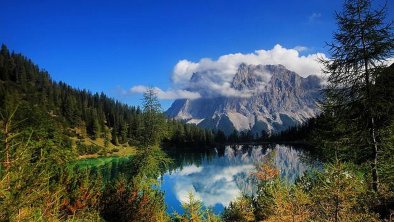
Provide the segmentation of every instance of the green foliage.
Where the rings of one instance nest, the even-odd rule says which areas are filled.
[[[315,182],[310,191],[310,195],[314,204],[311,206],[312,212],[311,218],[318,219],[324,221],[377,221],[377,217],[368,210],[365,196],[368,191],[368,185],[362,174],[357,172],[352,165],[351,165],[338,162],[333,164],[328,164],[322,172],[317,173],[317,183]]]
[[[118,222],[127,221],[150,221],[154,222],[169,221],[169,219],[165,212],[165,207],[163,195],[161,192],[149,186],[140,186],[140,184],[132,181],[128,181],[124,178],[119,178],[113,185],[109,185],[104,191],[100,205],[100,213],[106,221],[120,221]]]
[[[270,222],[281,221],[285,222],[320,221],[379,221],[378,216],[370,211],[369,206],[373,201],[369,196],[368,185],[362,173],[360,173],[355,165],[337,162],[333,164],[327,164],[323,171],[317,171],[307,174],[298,180],[296,184],[290,184],[283,181],[279,178],[272,167],[265,165],[261,166],[255,176],[260,180],[257,192],[253,197],[242,197],[232,202],[225,210],[222,217],[224,221],[265,221]]]
[[[98,153],[98,152],[103,149],[99,146],[95,145],[88,145],[81,143],[83,142],[77,141],[76,146],[77,150],[79,155],[94,154]]]
[[[189,193],[188,202],[181,203],[184,210],[184,214],[182,215],[175,215],[175,218],[180,221],[185,222],[191,221],[196,222],[202,222],[203,220],[204,212],[202,209],[203,206],[201,201],[195,199],[195,198],[192,192]]]
[[[339,144],[343,147],[354,149],[353,153],[356,160],[364,162],[367,161],[371,164],[372,187],[375,192],[378,191],[379,180],[378,175],[378,155],[380,148],[380,127],[377,123],[380,111],[377,102],[380,98],[374,92],[376,81],[382,74],[381,70],[386,67],[385,61],[392,56],[394,45],[394,39],[392,31],[392,23],[385,24],[385,20],[386,12],[384,8],[377,10],[371,9],[371,0],[349,0],[344,3],[343,12],[336,14],[338,26],[338,31],[334,35],[334,41],[329,44],[331,55],[330,60],[321,60],[325,67],[324,71],[328,74],[328,84],[326,88],[326,100],[324,106],[324,112],[328,115],[333,115],[338,122],[337,127],[341,133]]]
[[[105,187],[98,206],[101,216],[107,221],[168,221],[169,217],[166,213],[166,207],[164,201],[163,193],[154,187],[160,182],[156,179],[166,170],[170,160],[162,150],[156,147],[143,150],[126,161],[124,169],[115,173],[117,176],[113,179]],[[107,161],[107,163],[116,163]],[[111,176],[113,174],[111,169]]]
[[[267,221],[303,221],[307,220],[310,216],[311,200],[310,196],[303,190],[300,187],[293,184],[288,184],[278,179],[277,179],[265,184],[266,187],[260,196],[257,201],[258,203],[264,200],[265,208],[257,208],[256,213],[258,217],[264,216]],[[271,205],[267,205],[268,202]],[[263,206],[261,204],[257,206]]]
[[[58,181],[53,185],[57,185],[62,195],[61,204],[59,209],[61,218],[79,217],[78,214],[86,214],[86,216],[97,216],[98,214],[96,210],[100,199],[102,195],[102,188],[104,184],[101,174],[96,174],[92,172],[90,168],[80,168],[77,166],[73,167],[67,167],[65,171],[58,176]]]
[[[255,221],[254,209],[253,202],[251,198],[246,196],[240,196],[242,197],[238,197],[235,201],[231,202],[229,206],[225,208],[225,209],[222,216],[224,222],[246,222]]]
[[[162,116],[161,106],[157,98],[157,94],[153,88],[149,88],[144,94],[143,105],[143,121],[142,134],[143,136],[140,145],[143,148],[148,148],[152,146],[157,146],[160,142],[165,136],[167,132],[166,133],[165,119],[163,115]]]
[[[394,64],[385,69],[381,70],[381,74],[379,76],[376,81],[376,87],[373,88],[377,98],[376,104],[377,102],[378,117],[376,121],[377,126],[379,126],[380,130],[379,132],[381,137],[381,151],[378,157],[378,168],[379,172],[382,191],[385,189],[390,190],[390,192],[394,192],[394,132],[394,102],[392,98],[394,98],[394,89],[393,85],[394,79]],[[391,193],[390,195],[392,200],[394,199]]]
[[[94,111],[89,114],[89,119],[87,120],[86,127],[87,134],[88,134],[90,138],[95,140],[96,139],[100,136],[100,128],[99,121],[97,115],[95,111]]]
[[[381,176],[381,182],[387,186],[388,186],[391,192],[394,192],[394,138],[394,120],[391,125],[385,129],[384,134],[386,134],[387,135],[383,141],[383,149],[384,151],[380,157],[381,158],[379,169],[380,169],[379,173]]]
[[[209,209],[204,210],[202,202],[196,199],[192,192],[190,192],[188,197],[188,201],[182,203],[182,208],[184,209],[184,213],[182,215],[175,213],[174,215],[174,219],[175,221],[184,222],[217,222],[221,221],[219,217],[216,215]]]
[[[306,143],[312,141],[310,140],[314,138],[314,136],[310,136],[316,128],[322,123],[322,119],[324,118],[324,114],[319,116],[311,118],[307,120],[303,123],[289,128],[272,135],[268,135],[265,131],[262,132],[261,139],[263,141],[277,142],[281,141],[304,142]]]
[[[133,170],[133,174],[136,180],[141,182],[141,184],[148,186],[158,183],[157,179],[161,174],[165,172],[171,162],[171,160],[164,151],[163,151],[158,147],[152,147],[149,149],[145,149],[144,151],[137,154],[133,157],[133,164],[132,168]]]
[[[180,148],[189,147],[197,149],[205,149],[206,147],[210,147],[214,145],[214,134],[211,130],[207,129],[202,129],[197,126],[193,124],[187,124],[177,121],[173,120],[167,122],[169,135],[163,141],[163,145],[167,147],[171,147]]]
[[[71,150],[71,143],[65,139],[59,131],[56,125],[50,119],[44,118],[41,120],[35,131],[25,128],[20,129],[14,125],[13,118],[17,117],[16,112],[11,112],[13,114],[7,116],[8,110],[2,110],[3,119],[1,121],[3,127],[1,131],[2,144],[1,147],[1,161],[3,164],[0,174],[0,220],[15,220],[19,221],[38,220],[50,220],[57,217],[62,201],[67,194],[63,193],[65,184],[60,181],[60,177],[65,174],[66,165],[73,157]],[[15,120],[15,123],[25,124],[25,123]],[[39,116],[38,112],[32,116]]]

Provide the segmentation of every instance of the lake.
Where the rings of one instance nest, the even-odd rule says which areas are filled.
[[[174,158],[174,165],[161,177],[162,181],[160,189],[164,192],[165,197],[165,201],[168,207],[167,211],[171,213],[175,211],[182,214],[181,202],[188,200],[188,193],[191,192],[207,207],[212,208],[215,213],[221,213],[230,202],[243,193],[252,194],[256,188],[256,181],[252,174],[257,164],[267,161],[273,161],[280,172],[280,176],[290,182],[293,182],[314,164],[308,164],[309,160],[308,156],[302,148],[286,145],[269,144],[265,145],[251,146],[241,145],[227,146],[220,149],[216,148],[205,152],[169,152],[170,157]]]

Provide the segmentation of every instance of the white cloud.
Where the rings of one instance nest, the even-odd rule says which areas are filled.
[[[236,53],[223,55],[215,60],[210,58],[203,58],[196,62],[191,61],[184,59],[179,61],[174,67],[171,78],[173,84],[170,90],[163,90],[156,88],[159,99],[177,99],[181,98],[194,99],[202,97],[213,97],[217,96],[232,97],[248,97],[253,93],[249,91],[241,91],[234,89],[231,85],[234,76],[240,64],[244,63],[248,65],[283,65],[288,69],[297,73],[303,77],[306,77],[312,74],[322,76],[321,65],[318,61],[319,58],[328,58],[322,53],[317,53],[306,55],[298,54],[309,49],[304,46],[299,46],[289,49],[278,44],[269,50],[257,50],[251,53]],[[135,86],[130,89],[130,93],[141,93],[145,91],[147,87],[143,86]],[[267,73],[261,73],[262,79],[267,83],[272,76]]]
[[[197,92],[192,92],[187,90],[179,89],[172,89],[164,91],[157,87],[153,87],[156,92],[159,99],[167,100],[180,99],[196,99],[201,97],[199,93]],[[140,94],[146,92],[148,88],[147,86],[138,85],[131,88],[130,87],[129,93],[133,94],[134,93],[138,93]]]
[[[176,83],[187,81],[190,79],[192,74],[196,68],[197,68],[198,64],[191,62],[187,60],[180,60],[175,66],[173,70],[172,80],[175,84]],[[185,75],[185,73],[187,74],[189,75]]]
[[[236,175],[225,175],[231,179],[227,181],[227,178],[215,178],[215,175],[221,174],[221,172],[214,172],[214,170],[222,170],[215,166],[209,166],[209,169],[204,169],[204,171],[198,174],[188,175],[184,176],[180,174],[175,174],[170,176],[174,182],[173,191],[177,199],[181,202],[187,202],[189,192],[192,192],[195,196],[195,198],[203,202],[205,206],[211,207],[219,204],[224,206],[228,206],[233,199],[241,194],[241,190],[237,185],[233,177]]]
[[[309,19],[309,23],[312,23],[316,21],[323,16],[321,15],[323,14],[315,12],[311,14],[308,19]]]
[[[200,173],[203,169],[203,167],[197,167],[197,166],[193,164],[188,166],[183,167],[181,171],[178,172],[178,175],[184,176],[196,173]]]
[[[138,85],[136,86],[132,86],[134,87],[130,88],[130,92],[133,93],[143,93],[147,91],[148,87],[142,85]]]
[[[382,63],[386,66],[389,66],[393,64],[394,64],[394,57],[390,57],[392,58],[389,58]]]
[[[297,46],[293,48],[295,50],[299,52],[307,51],[308,49],[308,47],[302,46]]]
[[[308,76],[312,74],[318,75],[322,75],[321,70],[321,65],[318,61],[318,57],[327,58],[323,53],[317,53],[304,56],[300,56],[299,52],[308,49],[304,46],[297,46],[293,49],[287,49],[278,44],[270,50],[257,50],[253,53],[246,54],[238,53],[220,56],[216,61],[209,58],[203,58],[197,63],[186,60],[182,60],[177,63],[174,68],[172,78],[175,84],[184,83],[189,81],[194,72],[198,72],[213,76],[220,82],[230,82],[235,74],[238,67],[241,63],[257,65],[275,65],[280,64],[304,77]]]
[[[240,159],[240,155],[236,157],[234,156],[231,158],[227,156],[218,157],[214,159],[215,163],[214,164],[203,161],[201,166],[198,167],[193,164],[184,167],[171,173],[168,177],[174,182],[173,191],[177,199],[182,202],[188,201],[188,195],[190,191],[194,194],[196,199],[201,200],[205,206],[209,206],[211,207],[219,204],[223,206],[227,206],[237,196],[241,195],[242,191],[235,179],[241,175],[249,175],[249,172],[254,169],[253,159],[249,158],[245,159]],[[226,153],[229,153],[230,147],[226,147]],[[242,181],[246,183],[248,181]]]

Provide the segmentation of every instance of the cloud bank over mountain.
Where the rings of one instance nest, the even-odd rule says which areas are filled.
[[[321,65],[318,61],[319,58],[327,59],[324,53],[317,53],[306,55],[300,55],[301,51],[308,51],[307,47],[302,46],[298,46],[292,49],[288,49],[278,44],[269,50],[256,50],[255,52],[246,54],[242,53],[237,53],[224,55],[215,60],[208,58],[203,58],[196,62],[190,61],[185,59],[178,62],[174,67],[171,78],[172,82],[172,86],[168,89],[164,90],[156,87],[159,99],[195,99],[203,97],[217,97],[221,96],[228,97],[247,97],[251,94],[246,91],[237,90],[231,87],[231,83],[238,68],[241,64],[254,65],[283,65],[288,69],[297,73],[303,77],[311,75],[316,75],[322,77]],[[140,85],[129,88],[127,94],[141,93],[145,91],[147,87]],[[271,79],[270,74],[262,72],[260,77],[267,82]]]

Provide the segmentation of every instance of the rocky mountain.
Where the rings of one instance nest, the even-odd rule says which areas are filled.
[[[303,122],[309,118],[316,116],[319,112],[316,101],[321,97],[321,80],[318,76],[311,75],[305,78],[281,65],[251,65],[241,64],[234,76],[231,83],[231,88],[238,91],[241,96],[227,97],[204,97],[192,100],[188,99],[182,99],[176,100],[166,112],[168,117],[196,124],[203,127],[223,130],[226,134],[230,134],[234,129],[241,131],[250,130],[259,133],[263,130],[271,133],[280,131]],[[194,73],[190,81],[199,81],[204,80],[204,73]]]

